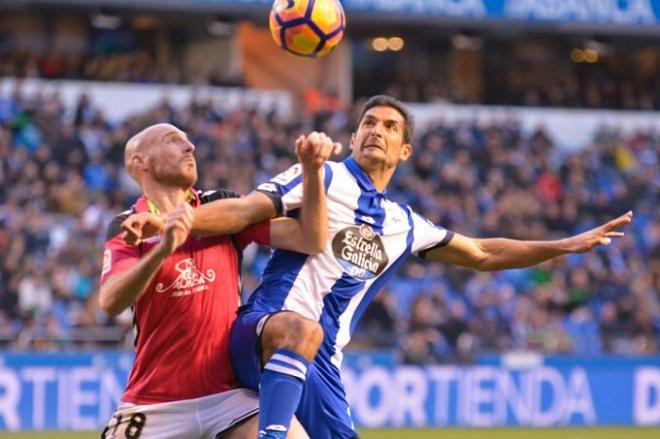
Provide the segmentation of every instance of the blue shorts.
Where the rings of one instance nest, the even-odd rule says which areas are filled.
[[[354,428],[339,371],[329,360],[324,359],[322,355],[318,355],[310,365],[296,416],[312,439],[352,439],[360,437]],[[230,352],[232,364],[237,378],[242,385],[253,390],[258,390],[261,371],[260,356],[260,334],[264,324],[272,314],[258,311],[241,311],[233,326],[230,339]]]

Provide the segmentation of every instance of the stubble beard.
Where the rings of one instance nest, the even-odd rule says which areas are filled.
[[[181,166],[174,169],[159,169],[157,168],[152,171],[151,175],[154,180],[163,185],[167,186],[187,189],[193,186],[197,180],[197,173],[196,166],[190,170],[187,165]]]

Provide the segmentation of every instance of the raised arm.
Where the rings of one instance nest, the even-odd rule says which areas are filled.
[[[600,226],[578,235],[559,240],[549,241],[525,241],[502,238],[477,239],[456,234],[446,246],[433,249],[425,253],[425,258],[429,260],[444,262],[484,271],[492,271],[533,266],[549,259],[569,253],[582,253],[590,250],[598,245],[608,245],[613,237],[621,237],[624,233],[616,231],[621,227],[630,223],[634,214],[630,211],[625,214]]]
[[[192,208],[186,204],[170,214],[166,220],[164,237],[154,248],[123,272],[109,276],[100,286],[99,303],[104,312],[113,316],[119,314],[142,296],[167,257],[173,253],[186,239],[189,233],[192,220]]]
[[[302,201],[299,218],[295,220],[287,218],[276,219],[271,222],[271,243],[273,247],[301,252],[309,254],[315,254],[325,250],[328,238],[328,222],[327,205],[324,184],[324,163],[334,153],[340,152],[341,144],[333,143],[331,139],[323,133],[312,133],[306,138],[302,136],[296,140],[296,154],[302,166],[303,171],[302,184]]]

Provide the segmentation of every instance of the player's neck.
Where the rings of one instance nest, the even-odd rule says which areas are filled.
[[[365,171],[377,191],[381,193],[385,191],[393,175],[395,168],[376,167]]]
[[[159,214],[167,214],[185,202],[188,202],[191,188],[187,188],[164,186],[156,182],[151,181],[143,183],[143,189],[144,195],[150,203],[150,208]]]

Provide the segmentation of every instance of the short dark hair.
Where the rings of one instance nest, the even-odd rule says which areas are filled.
[[[363,106],[359,116],[357,120],[356,131],[366,113],[372,108],[380,106],[391,107],[400,113],[403,117],[405,126],[404,127],[404,133],[403,137],[404,143],[410,143],[412,139],[414,130],[414,121],[412,115],[402,102],[393,97],[386,95],[375,95],[368,100]]]

